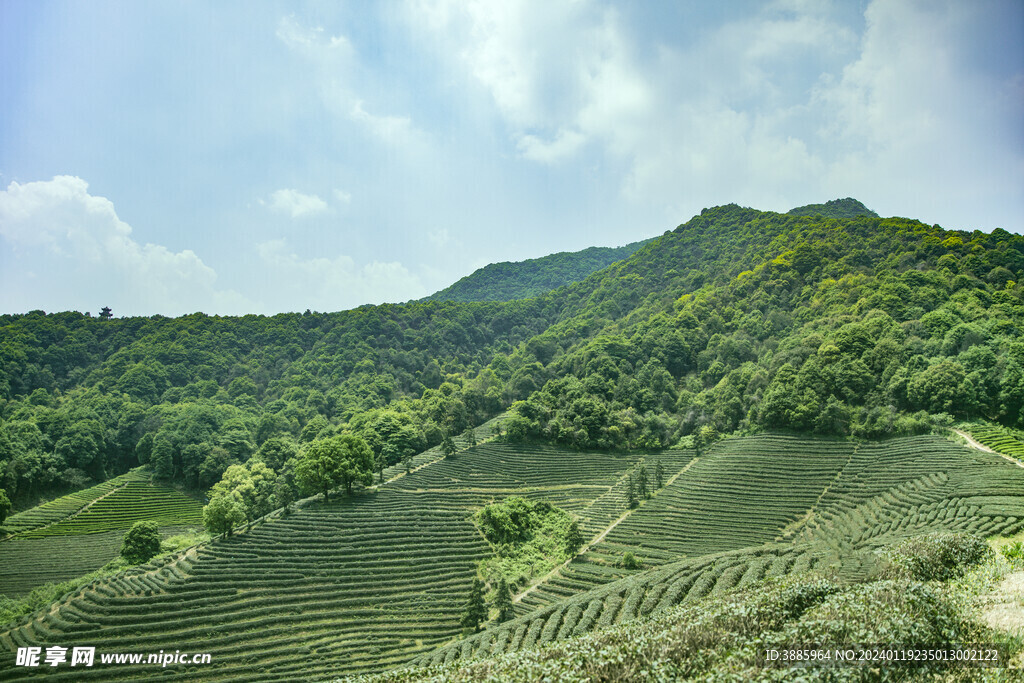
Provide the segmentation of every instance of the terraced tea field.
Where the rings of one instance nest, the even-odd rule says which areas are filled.
[[[127,530],[134,522],[143,520],[154,521],[161,527],[202,527],[202,503],[168,487],[143,481],[129,481],[124,486],[113,491],[95,501],[79,513],[55,524],[23,533],[23,538],[39,538],[62,535],[89,534],[114,530]]]
[[[146,520],[157,521],[164,536],[190,528],[202,528],[202,503],[168,487],[149,483],[147,475],[137,470],[107,482],[110,486],[102,485],[53,501],[48,512],[28,518],[35,520],[36,526],[0,543],[0,596],[17,597],[44,583],[65,581],[98,569],[118,555],[124,533],[135,521]],[[52,513],[73,511],[47,524],[40,523]]]
[[[486,442],[406,475],[403,468],[388,484],[350,497],[343,496],[327,505],[315,501],[289,516],[275,518],[244,533],[206,546],[150,574],[112,579],[81,591],[57,612],[43,614],[0,636],[5,647],[64,638],[96,645],[98,651],[123,647],[126,642],[156,651],[173,643],[174,649],[217,652],[215,670],[203,669],[204,675],[251,680],[291,680],[370,670],[400,664],[457,636],[465,593],[480,560],[490,555],[490,548],[470,520],[473,510],[517,492],[581,511],[612,491],[644,455],[584,454],[549,448],[520,448]],[[197,672],[175,671],[185,679]],[[583,483],[571,483],[575,471]]]
[[[39,539],[27,539],[18,537],[0,542],[0,594],[10,598],[21,597],[42,584],[66,581],[95,571],[118,556],[123,541],[124,531],[113,531],[79,536],[56,536]]]
[[[943,530],[968,532],[983,536],[1016,534],[1024,528],[1024,472],[1000,458],[961,447],[938,437],[924,436],[856,446],[847,442],[766,435],[722,442],[651,500],[631,514],[600,543],[523,600],[515,619],[415,659],[415,665],[439,664],[473,656],[492,656],[607,626],[765,578],[816,569],[835,569],[841,577],[862,578],[877,561],[876,548],[909,536]],[[614,565],[624,548],[638,553],[649,569],[630,571]],[[704,494],[709,502],[703,509],[696,504]],[[786,466],[792,483],[787,490]],[[728,472],[750,475],[730,478]]]
[[[971,425],[969,432],[975,440],[996,451],[1014,458],[1024,463],[1024,436],[1019,431],[993,425]]]
[[[129,472],[92,487],[64,496],[12,515],[4,521],[4,527],[12,534],[28,531],[56,523],[70,516],[104,496],[132,481],[147,481],[150,477],[138,468]]]
[[[485,443],[447,459],[425,456],[414,473],[394,472],[385,485],[325,504],[314,502],[229,539],[210,543],[174,559],[98,582],[0,631],[0,648],[90,643],[100,652],[177,650],[212,653],[214,663],[201,667],[170,667],[159,672],[161,680],[303,680],[505,652],[581,633],[769,577],[827,567],[852,578],[870,570],[875,547],[899,538],[936,529],[966,530],[984,534],[1015,533],[1024,528],[1024,471],[999,457],[966,449],[933,436],[859,445],[845,441],[766,435],[722,442],[697,459],[692,451],[620,455]],[[550,501],[574,512],[593,547],[521,597],[513,620],[460,640],[458,622],[477,562],[492,551],[470,520],[473,510],[513,493]],[[625,484],[642,462],[650,473],[660,459],[667,484],[633,512],[625,508]],[[75,679],[114,681],[117,675],[145,677],[154,670],[99,668],[73,674]],[[643,569],[625,570],[617,562],[626,549],[644,559]],[[47,678],[72,678],[69,669],[46,671]],[[10,680],[33,677],[30,669],[21,669]]]

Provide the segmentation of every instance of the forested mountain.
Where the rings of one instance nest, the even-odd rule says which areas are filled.
[[[423,299],[423,301],[506,301],[537,296],[567,284],[578,282],[592,273],[629,256],[650,240],[643,240],[615,248],[603,247],[592,247],[576,252],[560,252],[539,258],[516,262],[502,262],[488,265],[461,279],[452,285]]]
[[[863,216],[845,219],[777,214],[730,205],[712,208],[584,280],[536,297],[507,302],[430,302],[364,307],[342,313],[236,317],[204,316],[104,319],[73,313],[3,315],[0,323],[0,483],[19,507],[39,495],[121,473],[145,462],[161,476],[204,490],[229,466],[261,453],[261,460],[277,468],[303,444],[344,432],[359,434],[390,464],[511,407],[508,439],[541,439],[577,448],[624,449],[669,446],[706,425],[723,432],[777,428],[872,436],[924,431],[936,420],[982,418],[1020,426],[1024,412],[1024,237],[999,229],[989,233],[948,230],[907,219]]]
[[[1012,458],[971,450],[929,432],[965,419],[988,422],[977,433],[1023,450],[1024,378],[1024,239],[1005,230],[961,232],[902,218],[800,216],[732,206],[714,207],[586,278],[528,299],[479,302],[425,301],[331,313],[131,318],[36,312],[0,316],[0,522],[15,507],[0,535],[0,565],[9,566],[0,603],[0,648],[7,657],[87,642],[98,650],[97,680],[137,679],[160,670],[172,680],[305,680],[423,665],[383,674],[386,681],[566,678],[584,666],[610,680],[699,677],[717,681],[761,675],[755,655],[765,643],[1000,642],[1016,653],[1020,643],[979,627],[962,598],[941,584],[984,561],[988,591],[1010,564],[1024,561],[1024,513],[1024,472]],[[103,666],[104,652],[212,652],[206,665],[138,668]],[[116,558],[122,532],[137,521],[156,534],[153,560]],[[81,669],[25,665],[4,679],[77,678]],[[207,531],[160,538],[201,517]],[[1008,544],[995,560],[985,537]],[[75,492],[26,511],[36,500]]]
[[[828,201],[824,204],[811,204],[791,209],[788,214],[798,216],[820,216],[824,218],[854,218],[860,216],[879,217],[876,213],[867,208],[864,204],[853,198],[845,198]]]

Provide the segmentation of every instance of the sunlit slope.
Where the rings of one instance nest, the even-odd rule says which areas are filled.
[[[639,543],[699,551],[701,547],[693,535],[678,533],[680,519],[708,530],[706,553],[633,572],[604,563],[609,548],[604,543],[577,559],[538,593],[543,599],[531,610],[512,620],[418,658],[416,665],[439,664],[469,657],[491,656],[567,637],[649,614],[759,580],[815,569],[836,571],[839,577],[861,578],[875,565],[877,548],[905,537],[942,530],[971,532],[979,535],[1014,534],[1024,528],[1024,470],[994,456],[973,451],[933,436],[914,437],[859,445],[809,438],[763,436],[724,443],[702,459],[758,464],[757,453],[801,452],[808,470],[823,475],[845,450],[842,466],[795,521],[779,528],[775,539],[728,551],[711,550],[724,544],[714,534],[720,518],[711,505],[704,525],[677,501],[686,500],[686,491],[709,483],[694,465],[654,499],[633,513],[607,537],[619,548],[630,535],[637,543],[630,547],[643,557],[645,550]],[[767,476],[763,493],[752,493],[747,482],[757,480],[756,471],[746,473],[739,465],[732,471],[737,482],[732,494],[738,529],[749,526],[751,539],[763,538],[770,523],[751,523],[749,513],[761,511],[767,521],[784,503],[766,505],[773,496],[786,499],[785,492],[772,490]],[[791,479],[803,478],[804,469],[796,458],[790,459]],[[652,553],[648,565],[659,565],[659,553]],[[791,498],[800,499],[802,485],[796,485]],[[631,527],[645,532],[631,535]]]
[[[229,539],[205,545],[179,559],[101,581],[0,633],[2,648],[88,642],[102,652],[177,650],[212,653],[215,662],[207,667],[160,672],[170,680],[300,680],[390,669],[415,662],[437,662],[525,647],[626,620],[770,577],[829,567],[850,578],[871,571],[876,546],[909,535],[940,529],[1012,534],[1024,527],[1024,471],[998,456],[974,452],[933,436],[864,444],[819,438],[768,435],[725,441],[696,458],[693,450],[644,454],[580,453],[543,446],[479,445],[446,460],[428,461],[410,475],[399,473],[385,486],[324,504],[317,502]],[[576,513],[589,543],[607,531],[602,541],[521,599],[518,619],[459,640],[461,610],[478,561],[492,552],[470,520],[474,509],[513,494],[554,502]],[[667,484],[631,513],[626,507],[625,483],[642,463],[651,473],[660,459]],[[146,669],[94,669],[84,677],[90,681],[147,676]],[[645,568],[631,571],[616,565],[626,548],[644,559]],[[46,672],[48,677],[69,677],[66,670]]]
[[[137,521],[155,521],[165,536],[183,530],[202,527],[202,503],[166,486],[152,484],[140,469],[97,486],[62,498],[23,513],[22,524],[35,520],[34,527],[0,543],[0,594],[9,597],[20,596],[45,583],[65,581],[94,571],[118,556],[125,532]],[[47,519],[54,520],[47,525],[42,522]]]
[[[56,523],[76,513],[112,492],[125,486],[128,482],[149,480],[149,476],[143,472],[141,467],[116,477],[95,486],[66,495],[12,515],[5,520],[3,526],[12,534],[21,533]]]
[[[487,503],[514,494],[555,502],[585,518],[589,511],[599,517],[608,516],[605,507],[593,504],[621,491],[621,481],[644,457],[656,457],[681,468],[692,454],[674,451],[653,456],[571,452],[547,447],[522,447],[485,443],[442,461],[421,460],[423,466],[409,475],[399,472],[384,486],[349,497],[340,495],[326,505],[318,502],[223,541],[211,543],[177,561],[145,574],[123,575],[88,587],[55,610],[43,610],[0,637],[5,648],[87,641],[101,651],[176,649],[214,654],[214,664],[201,670],[211,680],[296,680],[350,672],[382,670],[403,663],[457,635],[465,593],[480,560],[490,555],[490,548],[470,521],[472,513]],[[92,674],[97,681],[129,673],[112,669]],[[171,677],[191,678],[200,671],[175,670]]]
[[[616,566],[625,551],[631,551],[642,558],[647,567],[680,559],[758,545],[776,538],[785,528],[805,515],[848,462],[854,447],[846,441],[768,435],[723,441],[696,459],[687,469],[622,521],[598,544],[548,582],[522,599],[518,613],[563,599],[567,594],[620,577],[629,572]]]

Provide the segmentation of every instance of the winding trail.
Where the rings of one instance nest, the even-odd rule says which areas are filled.
[[[1024,572],[1018,571],[1009,574],[996,586],[993,593],[981,597],[983,621],[992,628],[1019,637],[1024,637]],[[1010,668],[1024,668],[1024,651],[1010,664]]]
[[[988,453],[994,454],[999,456],[1020,467],[1024,468],[1024,463],[1012,457],[994,450],[977,441],[968,433],[958,429],[951,430],[965,439],[969,447]]]
[[[513,603],[518,603],[531,592],[546,582],[563,569],[577,557],[587,552],[594,546],[601,542],[616,526],[630,516],[633,511],[642,508],[642,504],[636,508],[627,510],[580,549],[578,553],[554,568],[522,591],[513,597]],[[674,482],[700,459],[699,455],[693,458],[678,472],[668,480],[662,488],[666,488]]]

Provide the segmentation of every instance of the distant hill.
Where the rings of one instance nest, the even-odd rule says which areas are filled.
[[[811,204],[795,208],[789,211],[788,215],[799,216],[815,216],[819,215],[825,218],[853,218],[859,216],[878,217],[878,214],[872,211],[859,201],[852,198],[830,200],[824,204]]]
[[[615,248],[605,247],[592,247],[576,252],[560,252],[539,258],[516,262],[502,262],[488,265],[459,280],[451,286],[426,297],[421,301],[508,301],[536,296],[583,279],[613,263],[629,257],[652,238]]]

